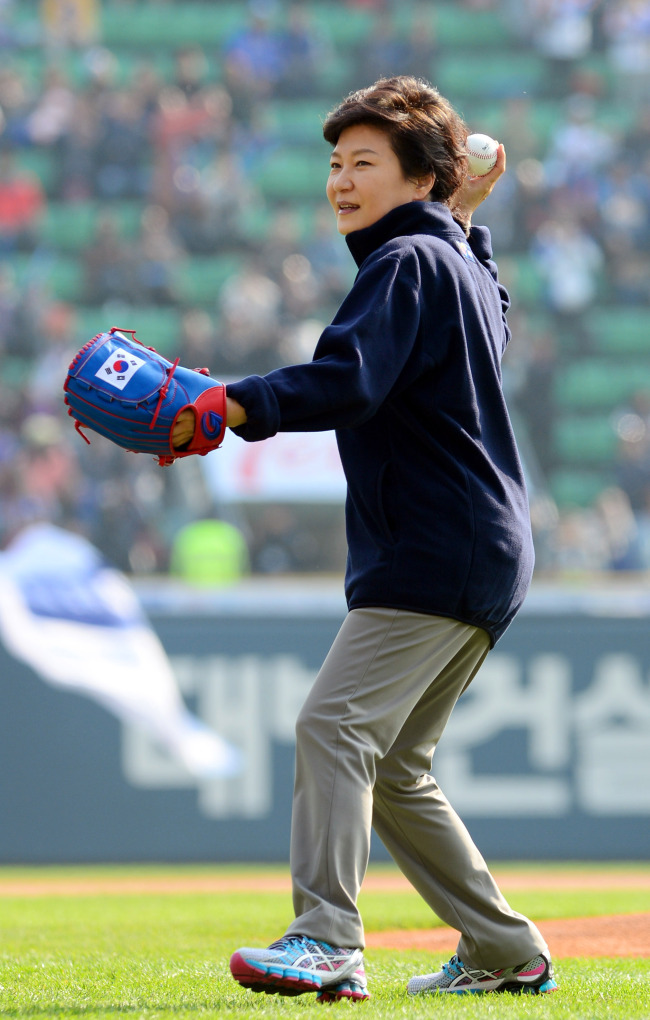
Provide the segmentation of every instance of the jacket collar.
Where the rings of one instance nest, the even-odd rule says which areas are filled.
[[[465,235],[459,225],[455,223],[447,206],[439,202],[421,201],[413,201],[393,209],[373,224],[369,226],[346,235],[346,242],[357,266],[361,265],[368,255],[385,243],[397,237],[419,234],[457,236],[459,240],[466,241]]]

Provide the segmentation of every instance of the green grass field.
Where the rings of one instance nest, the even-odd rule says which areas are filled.
[[[178,868],[54,869],[0,868],[0,1016],[16,1018],[62,1018],[66,1020],[103,1020],[110,1016],[164,1020],[201,1017],[263,1017],[320,1016],[322,1010],[358,1010],[372,1018],[450,1018],[551,1017],[555,1020],[650,1019],[650,959],[561,959],[557,964],[560,991],[542,997],[498,995],[408,998],[404,988],[410,975],[436,969],[443,960],[418,951],[370,950],[365,957],[373,998],[369,1003],[319,1006],[312,995],[289,998],[253,994],[240,988],[229,976],[228,960],[232,950],[243,944],[265,945],[281,934],[292,913],[289,892],[195,892],[85,895],[8,895],[9,882],[97,877],[232,876],[259,874],[251,868]],[[606,867],[613,887],[600,889],[561,888],[556,891],[520,888],[507,894],[513,907],[539,919],[650,911],[650,867],[633,866],[634,874],[644,877],[637,887],[616,888],[616,877],[626,872],[623,865]],[[367,929],[430,928],[436,921],[414,893],[363,891],[361,905]],[[553,876],[554,866],[540,866],[539,872]]]

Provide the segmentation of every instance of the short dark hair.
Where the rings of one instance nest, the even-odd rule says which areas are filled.
[[[468,130],[461,117],[435,87],[423,80],[410,76],[398,76],[380,79],[371,86],[351,93],[327,115],[323,127],[324,139],[334,146],[345,128],[361,124],[371,124],[386,132],[407,180],[418,180],[430,173],[435,174],[435,182],[429,198],[435,201],[447,202],[461,184],[467,173],[465,146]]]

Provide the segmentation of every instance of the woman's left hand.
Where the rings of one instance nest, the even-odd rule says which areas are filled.
[[[172,446],[176,449],[181,449],[192,440],[196,425],[194,412],[187,408],[179,414],[172,432]],[[244,407],[232,398],[226,397],[226,422],[228,427],[236,427],[247,422],[247,415]]]
[[[195,416],[193,411],[188,409],[181,411],[174,425],[172,433],[172,446],[176,449],[183,447],[192,440],[195,429]]]

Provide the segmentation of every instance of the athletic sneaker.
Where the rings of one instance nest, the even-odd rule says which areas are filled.
[[[441,971],[432,974],[416,976],[408,982],[407,992],[412,995],[426,993],[469,993],[502,992],[539,994],[553,991],[558,987],[553,977],[553,967],[549,953],[545,951],[528,962],[518,966],[491,971],[470,968],[463,964],[457,955],[453,956],[449,962],[442,965]]]
[[[363,959],[352,976],[337,984],[320,991],[317,995],[317,1002],[322,1003],[329,1003],[337,1001],[346,1000],[357,1002],[367,1000],[371,998],[367,985]]]
[[[357,948],[337,948],[301,935],[283,937],[264,949],[243,947],[231,956],[230,967],[233,977],[243,986],[257,992],[265,992],[269,994],[296,995],[308,992],[319,992],[326,989],[334,991],[334,986],[342,986],[347,980],[354,977],[357,970],[363,963],[363,952]],[[345,994],[342,987],[340,998],[354,997]]]

